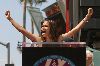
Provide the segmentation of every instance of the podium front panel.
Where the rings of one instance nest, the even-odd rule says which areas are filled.
[[[85,43],[83,44],[80,43],[78,47],[78,43],[65,43],[67,44],[62,43],[61,45],[61,43],[55,44],[57,43],[53,44],[52,43],[50,44],[42,44],[43,46],[41,47],[23,47],[22,50],[22,66],[46,66],[44,65],[48,64],[48,66],[58,66],[60,64],[64,64],[61,66],[85,66],[86,64],[86,59],[85,61],[86,57],[86,54]],[[43,47],[44,45],[46,47]],[[70,45],[72,46],[69,46]]]

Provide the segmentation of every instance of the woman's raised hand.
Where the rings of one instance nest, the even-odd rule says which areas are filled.
[[[11,18],[10,15],[10,11],[6,11],[5,14],[7,19],[9,20]]]
[[[90,8],[89,7],[88,12],[86,16],[83,20],[83,21],[88,22],[88,21],[91,17],[93,14],[93,10],[94,9]]]
[[[86,14],[91,16],[93,13],[93,9],[91,8],[88,9],[88,14]]]

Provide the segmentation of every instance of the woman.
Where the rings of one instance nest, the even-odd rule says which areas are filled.
[[[93,53],[91,51],[87,50],[86,51],[86,66],[94,66],[93,59]]]
[[[5,16],[6,14],[6,17],[12,24],[16,29],[28,38],[33,42],[59,42],[63,41],[63,38],[68,37],[69,38],[73,36],[78,32],[79,32],[80,29],[84,27],[84,26],[88,21],[91,17],[93,13],[93,9],[91,7],[90,9],[89,7],[88,12],[84,19],[81,21],[80,22],[77,26],[67,33],[59,35],[57,34],[56,30],[56,26],[54,26],[55,24],[55,22],[51,20],[45,20],[42,22],[41,31],[41,35],[40,36],[38,35],[33,34],[29,32],[22,27],[17,23],[16,23],[12,17],[10,15],[10,11],[6,11]]]
[[[51,20],[45,20],[42,22],[41,31],[41,35],[40,36],[38,35],[33,34],[24,29],[24,28],[14,21],[14,20],[10,15],[10,11],[6,11],[5,16],[6,14],[6,17],[16,29],[28,38],[33,42],[59,42],[63,41],[63,38],[68,37],[69,38],[73,36],[78,32],[79,32],[80,29],[84,27],[84,26],[88,21],[91,17],[93,13],[93,9],[91,7],[90,9],[89,7],[88,12],[84,19],[82,21],[81,20],[77,26],[67,33],[59,35],[57,34],[56,29],[55,22]],[[86,60],[89,61],[89,57],[87,52],[86,54],[88,59]],[[89,62],[87,62],[87,66],[91,63]]]

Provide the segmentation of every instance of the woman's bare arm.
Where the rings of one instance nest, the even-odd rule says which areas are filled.
[[[91,8],[89,8],[88,11],[88,13],[82,21],[80,21],[80,22],[77,26],[67,33],[61,35],[63,36],[66,37],[64,36],[70,37],[74,36],[77,32],[79,32],[81,28],[83,28],[88,21],[91,17],[93,13],[93,9]]]
[[[10,15],[10,11],[6,11],[5,16],[6,14],[6,17],[16,29],[28,38],[33,42],[37,41],[37,36],[36,36],[33,34],[27,31],[21,26],[12,19]]]

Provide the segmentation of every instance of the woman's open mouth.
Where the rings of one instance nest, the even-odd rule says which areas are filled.
[[[46,32],[47,31],[41,31],[41,33],[43,36]]]

